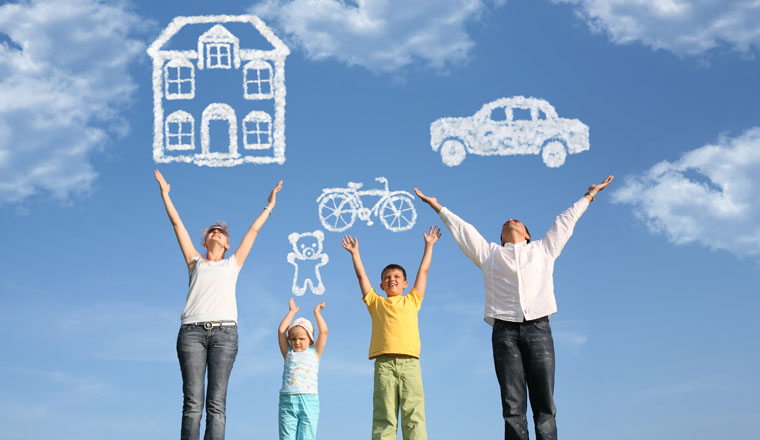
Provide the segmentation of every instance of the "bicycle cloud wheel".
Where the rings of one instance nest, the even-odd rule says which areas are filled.
[[[388,198],[381,207],[379,213],[380,220],[387,229],[394,232],[399,232],[408,230],[412,228],[416,221],[417,214],[410,197],[403,195],[396,195]]]
[[[334,232],[340,232],[345,230],[352,226],[355,221],[356,215],[356,208],[347,195],[339,193],[334,193],[328,195],[322,199],[318,207],[319,217],[322,224],[327,230]]]

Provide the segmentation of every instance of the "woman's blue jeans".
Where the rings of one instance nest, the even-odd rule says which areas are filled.
[[[503,414],[505,422],[505,439],[528,440],[527,407],[526,389],[529,394],[531,407],[533,414],[537,440],[557,439],[557,431],[555,419],[556,411],[553,398],[555,365],[555,358],[552,334],[548,317],[524,322],[511,322],[496,320],[493,327],[492,342],[495,368],[501,391]]]
[[[226,412],[226,397],[229,378],[238,350],[238,342],[237,325],[219,326],[207,330],[202,326],[182,325],[179,331],[177,342],[177,351],[182,374],[184,399],[182,415],[181,440],[199,440],[200,426],[204,402],[204,386],[206,373],[208,369],[208,386],[205,400],[206,410],[206,419],[205,440],[223,440],[225,436]]]

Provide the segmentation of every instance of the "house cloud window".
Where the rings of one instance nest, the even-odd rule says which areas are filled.
[[[227,30],[224,26],[217,24],[212,27],[198,38],[198,68],[202,70],[205,68],[212,69],[229,69],[233,67],[239,69],[241,64],[240,56],[239,39]]]
[[[194,143],[194,118],[189,113],[180,110],[170,114],[166,119],[165,124],[165,133],[167,149],[172,150],[191,150],[195,148]]]
[[[272,78],[272,69],[270,64],[261,60],[255,60],[246,64],[244,70],[244,95],[245,99],[269,99],[273,97]]]
[[[230,44],[218,43],[210,43],[206,45],[207,68],[225,68],[229,69],[231,67],[230,56]]]
[[[246,115],[243,122],[244,148],[249,149],[266,149],[271,147],[272,141],[272,131],[271,116],[267,113],[259,111],[252,111]]]
[[[164,68],[165,88],[165,97],[170,100],[179,99],[193,99],[195,96],[195,70],[193,64],[186,60],[182,59],[175,59],[166,64]]]

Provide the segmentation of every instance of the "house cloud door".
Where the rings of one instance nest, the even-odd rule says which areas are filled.
[[[230,105],[219,103],[212,103],[204,109],[202,114],[201,137],[201,147],[203,155],[221,155],[225,157],[235,157],[239,156],[238,152],[237,129],[237,121],[234,109]],[[211,120],[220,120],[227,121],[229,126],[229,131],[228,135],[229,139],[228,154],[222,153],[211,153],[210,148],[210,144],[209,125]]]

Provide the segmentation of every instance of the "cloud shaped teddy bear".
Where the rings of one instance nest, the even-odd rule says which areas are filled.
[[[319,295],[324,294],[325,288],[320,277],[319,267],[324,266],[330,260],[327,254],[322,253],[323,247],[324,234],[320,229],[313,232],[301,233],[291,233],[288,238],[294,251],[287,254],[287,261],[295,267],[292,289],[293,294],[299,296],[303,295],[309,285],[313,294]]]

